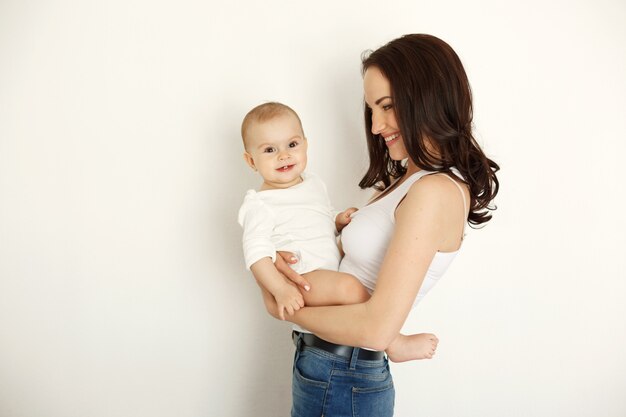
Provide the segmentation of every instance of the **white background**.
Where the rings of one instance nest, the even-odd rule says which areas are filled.
[[[476,135],[488,154],[502,166],[495,218],[484,229],[470,232],[452,269],[406,322],[405,332],[433,331],[441,340],[435,360],[395,365],[396,416],[626,416],[626,221],[622,163],[626,150],[626,4],[622,0],[501,2],[497,1],[300,1],[228,2],[123,0],[125,1],[0,1],[0,417],[284,416],[289,413],[292,352],[289,326],[266,316],[255,284],[243,267],[236,213],[245,190],[260,183],[242,161],[239,124],[247,109],[266,100],[281,100],[299,111],[310,142],[309,168],[324,178],[337,208],[361,204],[367,196],[356,185],[367,164],[363,131],[360,53],[406,33],[431,33],[449,42],[464,62],[474,91]]]

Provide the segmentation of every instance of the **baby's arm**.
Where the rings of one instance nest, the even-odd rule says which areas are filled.
[[[274,298],[278,306],[278,312],[281,319],[285,320],[284,310],[291,314],[304,305],[304,301],[298,289],[288,281],[284,277],[275,267],[272,259],[275,253],[275,247],[271,238],[275,225],[274,214],[258,196],[256,192],[248,191],[238,215],[238,222],[243,228],[243,249],[246,265],[250,269],[259,285],[270,293]]]
[[[304,306],[304,300],[302,295],[296,286],[287,281],[282,274],[278,271],[269,257],[264,257],[251,265],[250,269],[254,276],[261,286],[271,293],[277,302],[280,319],[284,320],[284,310],[286,309],[290,315]]]

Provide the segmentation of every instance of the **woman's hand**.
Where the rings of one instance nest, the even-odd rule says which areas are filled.
[[[283,274],[286,278],[305,289],[306,291],[310,291],[310,283],[306,279],[296,272],[289,265],[299,262],[292,252],[277,251],[278,256],[276,256],[275,265],[276,269]]]

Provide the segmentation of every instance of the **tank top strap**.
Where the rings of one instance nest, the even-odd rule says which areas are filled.
[[[463,205],[463,211],[464,215],[463,222],[463,230],[462,239],[465,235],[465,231],[466,223],[467,220],[465,216],[465,213],[467,213],[467,204],[465,194],[458,182],[453,179],[448,175],[446,174],[441,175],[448,179],[453,183],[454,183],[460,192],[462,197]]]
[[[411,186],[417,181],[423,177],[427,175],[437,173],[432,171],[421,170],[413,174],[395,189],[390,192],[389,195],[382,198],[388,197],[388,204],[394,209],[392,210],[395,214],[395,210],[400,203],[406,196]]]
[[[413,184],[421,178],[427,175],[436,173],[437,172],[421,170],[413,174],[398,186],[387,194],[372,202],[368,205],[376,206],[386,212],[392,223],[395,223],[395,212],[398,206],[406,196],[409,189]]]

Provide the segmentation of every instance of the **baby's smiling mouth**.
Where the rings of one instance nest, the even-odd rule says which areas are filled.
[[[279,171],[284,172],[289,170],[294,167],[293,163],[292,165],[288,165],[278,168],[277,171]]]

